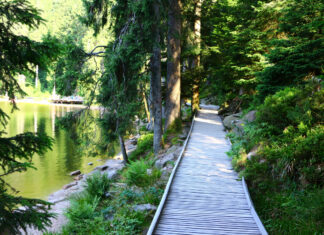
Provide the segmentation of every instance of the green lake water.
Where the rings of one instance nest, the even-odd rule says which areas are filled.
[[[67,112],[78,110],[80,107],[70,106],[40,104],[18,103],[19,109],[10,114],[11,108],[10,102],[0,102],[0,108],[4,110],[11,117],[6,128],[7,136],[11,136],[25,132],[44,132],[55,140],[51,149],[42,156],[36,155],[33,158],[33,162],[37,170],[31,169],[21,173],[17,172],[5,177],[5,180],[12,186],[20,192],[17,194],[25,197],[45,199],[52,193],[62,188],[62,186],[73,180],[69,173],[75,170],[79,170],[83,173],[89,172],[97,166],[102,164],[106,157],[101,156],[93,157],[88,157],[78,151],[78,146],[72,138],[70,133],[66,130],[58,127],[56,120],[60,117],[64,116]],[[90,161],[94,165],[87,165]]]

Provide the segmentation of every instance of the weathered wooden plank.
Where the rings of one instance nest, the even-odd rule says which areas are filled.
[[[221,120],[216,114],[214,110],[201,110],[195,120],[189,140],[186,141],[187,147],[182,156],[181,161],[177,162],[177,171],[173,174],[172,183],[168,188],[164,203],[158,207],[163,208],[159,213],[159,218],[155,220],[155,226],[149,230],[157,234],[261,234],[260,229],[251,213],[251,208],[246,199],[246,195],[242,186],[242,182],[238,180],[238,176],[232,167],[231,162],[226,153],[230,148]]]

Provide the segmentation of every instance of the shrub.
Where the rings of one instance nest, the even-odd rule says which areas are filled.
[[[108,223],[104,219],[101,213],[97,212],[96,210],[98,206],[99,202],[99,197],[94,197],[87,193],[82,193],[75,196],[71,198],[71,205],[67,210],[65,214],[68,219],[68,223],[62,229],[62,234],[105,234],[105,232],[108,228]]]
[[[144,193],[143,197],[144,203],[149,203],[154,205],[158,205],[159,204],[163,194],[164,190],[156,188],[157,187],[149,187]]]
[[[139,187],[146,187],[152,184],[161,176],[161,172],[157,169],[153,169],[151,174],[149,175],[146,171],[151,167],[143,160],[139,160],[131,163],[126,171],[125,170],[124,176],[127,184],[130,185],[135,185]]]
[[[137,212],[133,210],[129,207],[122,207],[124,208],[120,208],[114,216],[114,218],[111,224],[111,230],[109,234],[140,234],[142,231],[147,222],[146,219],[144,212]]]
[[[139,156],[140,156],[152,150],[153,142],[153,137],[154,135],[150,133],[151,134],[146,134],[141,136],[138,140],[137,146],[136,150],[131,153],[129,157],[130,160],[135,160],[139,158]]]
[[[108,192],[111,184],[111,180],[108,178],[107,174],[102,174],[98,172],[95,172],[95,173],[86,179],[86,185],[87,183],[85,190],[87,193],[93,197],[97,197],[100,198],[105,195],[104,194]]]
[[[229,154],[232,158],[235,169],[241,171],[249,183],[251,192],[256,208],[269,232],[275,234],[320,234],[323,230],[324,213],[323,202],[324,170],[323,166],[324,158],[324,127],[322,121],[324,117],[324,92],[318,84],[312,83],[302,87],[287,88],[273,95],[266,98],[264,103],[258,107],[257,120],[253,123],[249,123],[244,127],[245,132],[244,136],[240,137],[230,134],[229,136],[233,142],[232,148]],[[255,146],[259,146],[258,154],[250,159],[247,158],[247,153]]]

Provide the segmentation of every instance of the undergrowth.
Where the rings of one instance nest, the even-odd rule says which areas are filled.
[[[310,83],[303,87],[286,88],[267,98],[263,104],[257,107],[257,117],[255,121],[246,125],[244,129],[244,136],[240,137],[233,134],[228,134],[233,144],[231,150],[228,154],[232,157],[233,164],[236,170],[247,179],[256,208],[270,234],[322,234],[324,230],[324,154],[324,91],[319,83]],[[247,154],[252,150],[256,153],[252,156]]]

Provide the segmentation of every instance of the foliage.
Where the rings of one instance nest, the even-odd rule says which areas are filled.
[[[0,227],[1,233],[5,231],[14,234],[21,234],[20,228],[26,231],[27,226],[31,226],[43,231],[45,226],[49,225],[53,214],[48,212],[48,209],[51,204],[42,200],[19,197],[14,195],[16,191],[7,184],[3,178],[5,176],[12,173],[25,171],[29,168],[33,168],[32,158],[35,153],[41,154],[51,148],[52,140],[49,136],[29,132],[9,137],[6,136],[5,129],[9,117],[0,109],[0,164],[2,171],[0,177]],[[13,100],[17,94],[23,96],[24,92],[15,78],[15,76],[27,71],[31,71],[31,65],[44,65],[44,62],[53,57],[56,51],[50,42],[37,42],[15,32],[16,27],[23,26],[32,28],[36,28],[43,20],[36,9],[31,6],[29,2],[20,0],[10,1],[5,0],[0,2],[0,49],[1,53],[0,60],[0,89],[1,93],[7,92],[10,99]],[[12,106],[16,108],[14,101]]]
[[[153,142],[153,134],[143,134],[138,140],[136,150],[133,151],[130,155],[130,160],[134,160],[139,158],[142,155],[152,150]]]
[[[257,108],[258,111],[256,121],[245,126],[245,135],[241,137],[230,136],[234,142],[230,154],[233,158],[234,165],[248,181],[261,216],[265,219],[266,226],[273,233],[291,232],[308,233],[321,232],[321,228],[316,226],[324,220],[323,214],[318,212],[317,208],[322,190],[324,178],[323,164],[324,160],[323,156],[324,128],[322,122],[324,115],[324,95],[321,83],[315,80],[304,86],[284,89],[266,98],[264,103]],[[254,146],[259,146],[255,156],[247,158],[247,154]],[[315,216],[309,217],[309,213]]]
[[[99,197],[94,197],[86,193],[78,195],[71,199],[71,206],[67,209],[66,215],[69,221],[67,225],[62,228],[62,234],[69,234],[73,233],[82,234],[93,234],[95,231],[95,234],[103,234],[108,228],[109,224],[104,219],[99,212],[96,211],[99,201]]]
[[[324,3],[319,0],[305,0],[301,1],[287,1],[287,6],[281,10],[282,16],[279,21],[278,33],[285,35],[272,41],[272,49],[268,55],[268,59],[270,64],[267,68],[260,73],[260,84],[258,87],[260,97],[264,99],[266,95],[274,93],[283,87],[292,85],[301,84],[315,76],[322,74],[324,58],[323,42],[324,42],[322,31],[323,27],[323,18],[322,13],[324,9]]]
[[[144,192],[143,198],[144,202],[145,203],[149,203],[153,205],[159,205],[161,199],[163,194],[164,190],[163,190],[159,188],[153,187],[148,187]]]
[[[151,185],[161,176],[161,172],[157,169],[156,168],[152,169],[152,171],[150,175],[147,170],[151,168],[150,167],[144,160],[137,160],[139,161],[132,162],[129,166],[127,170],[124,174],[125,179],[127,184],[130,185],[135,185],[139,187],[146,187]]]
[[[274,191],[272,190],[259,192],[258,190],[251,190],[254,204],[258,213],[261,217],[263,222],[266,227],[269,234],[321,234],[324,229],[323,222],[324,214],[323,216],[324,194],[323,189],[313,189],[302,191],[297,191],[289,189],[287,190]]]
[[[107,174],[102,174],[98,172],[96,173],[94,173],[90,178],[89,176],[86,180],[87,187],[86,185],[85,193],[86,191],[90,196],[94,197],[98,197],[100,198],[104,196],[109,190],[110,189],[111,181],[108,177]]]

